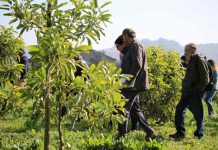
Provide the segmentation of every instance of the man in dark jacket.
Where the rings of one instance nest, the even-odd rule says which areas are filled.
[[[144,116],[140,109],[139,100],[139,93],[149,88],[148,77],[146,56],[144,48],[140,43],[135,40],[136,34],[132,29],[128,28],[124,29],[122,34],[123,40],[126,46],[124,55],[122,59],[121,69],[123,74],[127,74],[132,75],[132,76],[131,80],[127,80],[123,81],[123,85],[127,88],[123,89],[122,90],[122,95],[128,100],[125,105],[124,107],[126,111],[127,116],[126,117],[127,120],[122,124],[118,124],[119,134],[120,136],[124,136],[127,132],[127,128],[128,118],[130,114],[128,113],[131,113],[131,118],[135,119],[142,127],[147,134],[147,138],[152,138],[152,139],[156,137],[154,130],[150,127],[146,121]]]
[[[126,54],[128,49],[126,49],[126,46],[123,40],[122,35],[120,35],[115,41],[115,45],[117,49],[120,53],[120,57],[121,65],[122,65],[124,55]],[[137,120],[134,116],[133,114],[135,114],[132,112],[136,111],[133,109],[140,109],[140,107],[132,107],[130,114],[132,128],[131,129],[132,131],[137,130]],[[137,104],[134,105],[133,103],[133,106],[137,106],[139,105],[136,105],[140,103],[135,101],[133,102]],[[138,98],[137,100],[139,100]]]
[[[176,107],[175,122],[177,132],[169,136],[175,139],[185,138],[186,132],[184,124],[184,119],[187,108],[192,112],[197,123],[197,128],[195,132],[194,131],[194,136],[201,138],[203,135],[204,130],[203,119],[203,110],[202,99],[206,85],[209,83],[209,75],[207,63],[206,64],[205,59],[200,57],[197,53],[196,45],[192,43],[185,45],[185,55],[188,61],[188,63],[185,76],[182,83],[182,95],[179,103],[178,103]]]

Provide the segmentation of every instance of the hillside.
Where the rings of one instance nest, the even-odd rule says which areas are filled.
[[[115,62],[116,60],[116,59],[106,55],[105,53],[100,51],[101,52],[93,50],[88,53],[84,53],[81,55],[84,60],[85,60],[88,65],[93,64],[97,64],[102,60],[104,60],[110,62]]]
[[[112,47],[107,49],[98,51],[94,50],[93,50],[89,53],[83,53],[82,56],[85,61],[89,64],[93,64],[92,63],[96,64],[103,59],[108,61],[110,62],[114,62],[117,60],[119,60],[119,53],[116,49],[115,47]],[[183,51],[184,46],[180,45],[177,41],[164,39],[165,38],[159,38],[158,40],[154,40],[154,41],[147,39],[145,39],[141,40],[141,42],[145,47],[154,46],[164,46],[162,47],[166,50],[175,50],[181,54],[179,55],[183,55],[184,51],[184,49]],[[218,64],[218,43],[210,43],[208,44],[199,44],[197,45],[199,53],[204,55],[209,59],[214,59]],[[27,47],[25,52],[29,60],[32,57],[28,54],[27,49]]]
[[[181,54],[179,55],[183,55],[184,51],[183,53],[184,46],[180,45],[179,42],[172,40],[165,39],[163,38],[159,38],[158,40],[154,40],[154,41],[147,39],[142,39],[141,42],[145,47],[154,46],[164,46],[162,47],[166,50],[175,50]],[[207,44],[199,44],[197,45],[199,53],[204,55],[209,59],[214,59],[218,64],[218,43],[209,43]],[[113,47],[104,50],[105,54],[113,58],[118,59],[119,59],[119,52],[115,49],[117,48]]]

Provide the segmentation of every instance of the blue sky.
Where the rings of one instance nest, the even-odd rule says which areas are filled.
[[[108,8],[112,16],[111,20],[114,24],[108,24],[105,30],[106,36],[101,38],[99,44],[93,44],[93,49],[105,49],[114,46],[114,40],[121,34],[123,29],[127,27],[132,27],[136,32],[138,40],[139,39],[147,38],[153,40],[157,39],[160,37],[178,41],[181,45],[185,45],[186,43],[193,42],[197,44],[202,43],[218,43],[218,12],[217,14],[218,6],[218,0],[112,0],[112,4]],[[36,42],[33,32],[28,33],[24,33],[23,37],[27,45],[30,44],[35,44]],[[0,15],[0,24],[6,26],[9,19],[3,16],[2,9]],[[107,1],[105,0],[98,0],[101,1]]]

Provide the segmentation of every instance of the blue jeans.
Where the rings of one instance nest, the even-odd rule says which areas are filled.
[[[197,126],[197,130],[194,132],[198,135],[203,135],[204,130],[204,126],[203,119],[204,121],[203,110],[202,100],[203,96],[203,92],[183,92],[179,103],[178,103],[176,107],[175,122],[177,133],[185,136],[186,132],[185,126],[184,125],[184,121],[185,115],[187,108],[192,112],[196,121]]]
[[[214,111],[212,105],[212,100],[216,92],[216,89],[213,88],[211,91],[206,91],[206,94],[205,101],[207,105],[208,109],[208,115],[210,116]]]

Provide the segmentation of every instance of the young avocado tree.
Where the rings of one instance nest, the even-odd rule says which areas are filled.
[[[18,91],[17,93],[18,88],[15,88],[14,84],[15,85],[19,79],[21,74],[21,72],[24,66],[23,65],[18,63],[20,50],[22,49],[24,45],[24,40],[23,42],[22,38],[17,37],[13,34],[17,33],[12,29],[14,28],[6,28],[2,26],[0,26],[0,65],[1,63],[0,72],[0,116],[4,116],[9,110],[12,110],[15,105],[19,107],[18,96]]]
[[[32,65],[28,74],[26,90],[30,92],[26,96],[36,97],[44,102],[44,150],[50,149],[50,134],[49,134],[51,118],[56,119],[58,123],[60,145],[59,149],[64,149],[64,143],[63,132],[61,126],[63,119],[70,115],[76,117],[79,115],[88,120],[93,127],[101,126],[101,124],[110,119],[115,120],[122,120],[122,115],[113,115],[113,112],[123,109],[124,102],[121,97],[119,91],[121,87],[121,78],[120,71],[114,65],[101,63],[97,66],[93,65],[90,68],[81,64],[77,60],[78,55],[82,52],[88,52],[92,47],[84,44],[87,43],[90,45],[92,41],[97,42],[104,33],[103,25],[109,21],[110,15],[104,7],[112,2],[106,2],[100,5],[97,0],[71,0],[66,2],[55,0],[47,0],[41,3],[31,0],[0,0],[5,2],[0,8],[8,11],[5,15],[13,18],[9,23],[18,22],[17,29],[20,29],[20,37],[26,31],[34,29],[37,39],[37,45],[32,45],[28,46],[29,52],[32,56]],[[68,113],[65,117],[61,113],[62,105],[68,105],[69,109]],[[81,67],[83,74],[76,77],[77,66]]]
[[[166,51],[161,47],[148,47],[147,49],[146,47],[148,62],[149,79],[150,85],[150,89],[141,96],[146,100],[141,103],[145,112],[151,114],[153,119],[154,118],[158,120],[158,122],[165,122],[173,118],[176,106],[180,98],[181,94],[181,85],[182,79],[184,75],[184,68],[181,66],[181,62],[180,57],[178,52],[172,50]]]

